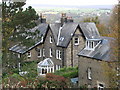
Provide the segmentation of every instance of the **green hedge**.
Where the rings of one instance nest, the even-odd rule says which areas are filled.
[[[65,67],[63,68],[61,68],[61,69],[54,72],[55,75],[58,75],[63,76],[67,78],[71,78],[78,77],[78,67],[67,67],[69,68]]]

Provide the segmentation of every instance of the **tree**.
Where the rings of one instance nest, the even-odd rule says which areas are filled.
[[[116,69],[116,73],[114,73],[114,75],[110,78],[114,78],[115,79],[114,82],[116,86],[116,87],[120,85],[120,83],[118,83],[118,80],[120,80],[120,75],[119,74],[120,68],[119,64],[120,66],[120,59],[119,61],[120,55],[119,57],[120,49],[119,45],[120,41],[119,37],[120,31],[120,26],[119,28],[120,24],[120,13],[119,15],[120,9],[120,5],[118,4],[119,5],[115,5],[112,11],[111,18],[110,19],[111,33],[107,35],[110,37],[113,37],[115,39],[113,43],[111,44],[112,50],[113,54],[112,52],[112,57],[111,58],[113,59],[114,63],[113,62],[112,67],[115,71]],[[118,75],[117,76],[117,77],[114,76]]]
[[[3,18],[2,23],[2,28],[3,26],[2,34],[3,32],[2,44],[3,48],[2,46],[3,57],[2,55],[3,65],[3,72],[9,71],[9,68],[11,71],[10,65],[13,65],[14,66],[15,59],[11,57],[10,58],[11,54],[8,49],[11,45],[12,43],[16,43],[11,41],[19,41],[19,39],[24,39],[25,37],[20,36],[20,34],[25,33],[27,29],[32,28],[35,26],[36,26],[35,21],[36,20],[38,19],[38,16],[35,10],[30,6],[24,10],[23,9],[24,4],[25,6],[25,2],[12,2],[11,0],[7,0],[2,2],[2,17],[3,15],[2,20]],[[9,38],[12,36],[12,39]]]
[[[108,34],[107,31],[107,27],[105,27],[105,25],[100,23],[100,21],[98,17],[98,16],[94,17],[90,17],[84,18],[83,22],[94,22],[96,25],[100,34],[103,36],[106,36]]]

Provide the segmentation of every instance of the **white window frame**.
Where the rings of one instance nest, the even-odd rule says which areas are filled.
[[[92,74],[90,66],[87,70],[88,78],[90,81],[92,78],[91,74]]]
[[[40,48],[38,51],[38,57],[41,57],[42,55],[42,50]]]
[[[59,65],[58,69],[59,68],[60,71],[61,66]]]
[[[22,55],[18,54],[18,58],[21,58],[21,56]]]
[[[100,82],[97,84],[97,86],[98,90],[103,90],[105,88],[105,84]],[[100,85],[100,84],[104,86],[103,87],[101,86]]]
[[[86,45],[85,49],[90,50],[95,50],[95,49],[101,42],[100,40],[95,46],[95,42],[97,41],[90,40],[86,40]]]
[[[31,51],[27,52],[27,57],[30,58],[31,56],[31,52],[29,52]]]
[[[59,58],[61,61],[62,53],[59,49]]]
[[[62,58],[61,59],[62,55],[62,52],[60,50],[56,50],[56,58],[61,60]]]
[[[59,70],[58,65],[56,65],[56,70]]]
[[[43,57],[45,57],[45,49],[43,47]]]
[[[79,37],[75,37],[74,40],[74,45],[79,45]],[[76,40],[76,39],[77,39],[78,40]],[[77,44],[76,42],[77,41]]]
[[[41,42],[43,42],[43,37],[42,35],[40,43]]]
[[[53,41],[52,36],[50,36],[50,43],[54,42]]]
[[[50,48],[49,51],[50,57],[52,57],[52,48]]]
[[[58,57],[59,54],[57,49],[56,52],[56,58],[59,59],[59,55]]]
[[[48,73],[54,73],[54,66],[50,67],[48,66],[44,66],[46,67],[39,67],[40,70],[39,75],[46,75]],[[44,70],[44,74],[43,71],[42,70]],[[45,72],[46,69],[46,74]],[[49,70],[50,70],[50,71],[49,72]]]

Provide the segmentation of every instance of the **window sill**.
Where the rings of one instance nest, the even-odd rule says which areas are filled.
[[[28,56],[28,58],[31,58],[31,56]]]
[[[38,58],[41,58],[41,56],[38,56]]]
[[[73,45],[78,46],[80,44],[75,44]]]

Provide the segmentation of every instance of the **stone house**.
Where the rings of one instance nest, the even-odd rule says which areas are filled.
[[[85,86],[89,88],[99,88],[101,90],[101,89],[110,87],[110,79],[108,74],[111,70],[112,72],[113,67],[110,66],[110,65],[112,62],[112,60],[110,59],[112,55],[111,53],[111,49],[110,47],[111,41],[114,41],[114,39],[109,37],[101,37],[103,36],[96,37],[98,36],[91,38],[93,37],[89,37],[89,39],[86,35],[87,39],[86,40],[86,45],[78,54],[79,58],[78,62],[79,72],[79,86]]]
[[[90,52],[88,51],[90,50],[94,51],[99,45],[104,38],[104,37],[101,38],[95,24],[93,23],[74,23],[73,19],[66,16],[66,14],[62,14],[62,16],[60,20],[61,22],[59,23],[47,24],[45,18],[44,20],[41,16],[39,19],[39,24],[35,27],[29,30],[29,32],[36,32],[37,30],[41,32],[40,33],[39,35],[41,38],[36,41],[35,44],[30,47],[25,46],[20,44],[15,45],[9,49],[11,51],[18,54],[18,58],[21,58],[24,54],[26,58],[25,61],[35,61],[39,64],[37,64],[38,72],[39,75],[44,75],[49,72],[55,72],[53,71],[58,70],[62,67],[72,67],[79,66],[80,70],[82,69],[83,70],[82,75],[85,69],[84,66],[85,62],[86,64],[90,62],[86,60],[83,60],[87,58],[82,57],[85,52],[88,56]],[[88,64],[93,66],[95,60],[91,60],[91,64]],[[19,62],[18,65],[20,69],[21,64],[20,66],[21,61],[17,61]],[[80,54],[82,53],[79,53],[80,51],[84,53]],[[87,47],[86,46],[90,45],[90,47]],[[26,36],[26,40],[27,38],[29,36]],[[86,50],[86,48],[88,49],[89,48],[89,50]],[[80,79],[81,81],[81,77],[79,77]],[[32,35],[31,37],[33,38]],[[94,41],[96,42],[91,42]],[[99,57],[99,52],[98,55]],[[93,46],[94,44],[94,48]],[[92,63],[93,61],[93,65]],[[81,76],[81,73],[80,74]]]

